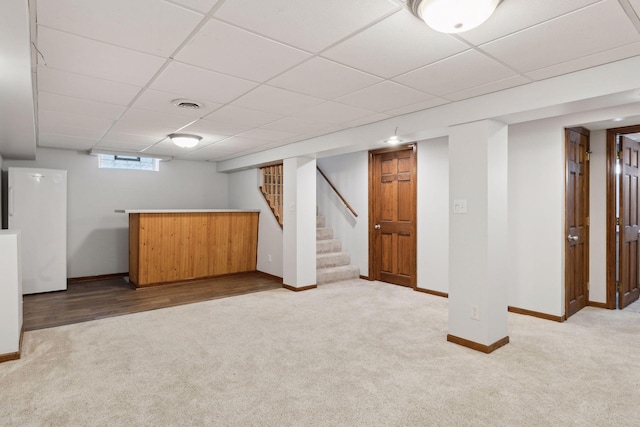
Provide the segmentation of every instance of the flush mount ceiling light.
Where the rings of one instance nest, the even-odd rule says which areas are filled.
[[[492,14],[501,0],[408,0],[408,4],[412,13],[424,21],[428,26],[437,31],[445,33],[458,33],[470,30],[484,23]]]
[[[403,142],[397,135],[398,127],[396,127],[395,130],[394,135],[393,135],[383,141],[386,143],[392,145],[397,145]]]
[[[202,138],[202,137],[196,135],[180,133],[169,134],[169,137],[173,143],[179,147],[184,148],[192,148],[196,146]]]

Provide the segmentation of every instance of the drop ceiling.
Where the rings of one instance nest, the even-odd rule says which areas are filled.
[[[608,63],[640,54],[640,0],[504,0],[489,21],[476,29],[456,35],[436,33],[411,14],[401,0],[91,0],[39,0],[36,6],[37,86],[37,146],[79,150],[95,149],[169,156],[180,159],[221,161],[318,136]],[[194,149],[181,149],[168,142],[167,135],[175,132],[196,133],[204,138]],[[191,99],[204,105],[200,110],[179,109],[171,103],[176,99]]]

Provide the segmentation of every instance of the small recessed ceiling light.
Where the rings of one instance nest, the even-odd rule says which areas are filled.
[[[393,135],[384,140],[385,143],[392,145],[397,145],[403,142],[404,141],[397,136],[398,127],[396,127]]]
[[[401,143],[402,142],[398,136],[394,135],[385,140],[385,143],[387,143],[391,145],[397,145]]]
[[[612,121],[617,122],[623,121],[625,119],[623,118],[615,118],[613,119],[612,120]]]
[[[171,101],[172,104],[179,108],[190,109],[199,109],[205,106],[204,105],[204,104],[200,102],[195,101],[186,99],[176,99]]]

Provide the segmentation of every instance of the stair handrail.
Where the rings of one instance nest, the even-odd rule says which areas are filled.
[[[340,193],[329,179],[320,168],[321,167],[317,166],[317,169],[320,174],[325,180],[329,185],[345,206],[354,216],[354,217],[358,217],[358,215],[355,211]]]

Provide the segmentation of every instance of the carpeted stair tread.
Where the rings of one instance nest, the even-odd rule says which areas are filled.
[[[316,281],[318,285],[327,284],[331,283],[359,278],[359,267],[352,265],[345,265],[343,266],[324,268],[317,271]]]
[[[333,267],[347,265],[350,263],[350,255],[345,252],[334,252],[330,253],[317,254],[317,259],[316,264],[318,270]]]
[[[327,239],[323,240],[317,241],[317,246],[316,250],[317,254],[329,253],[334,252],[341,252],[342,247],[340,239]]]

